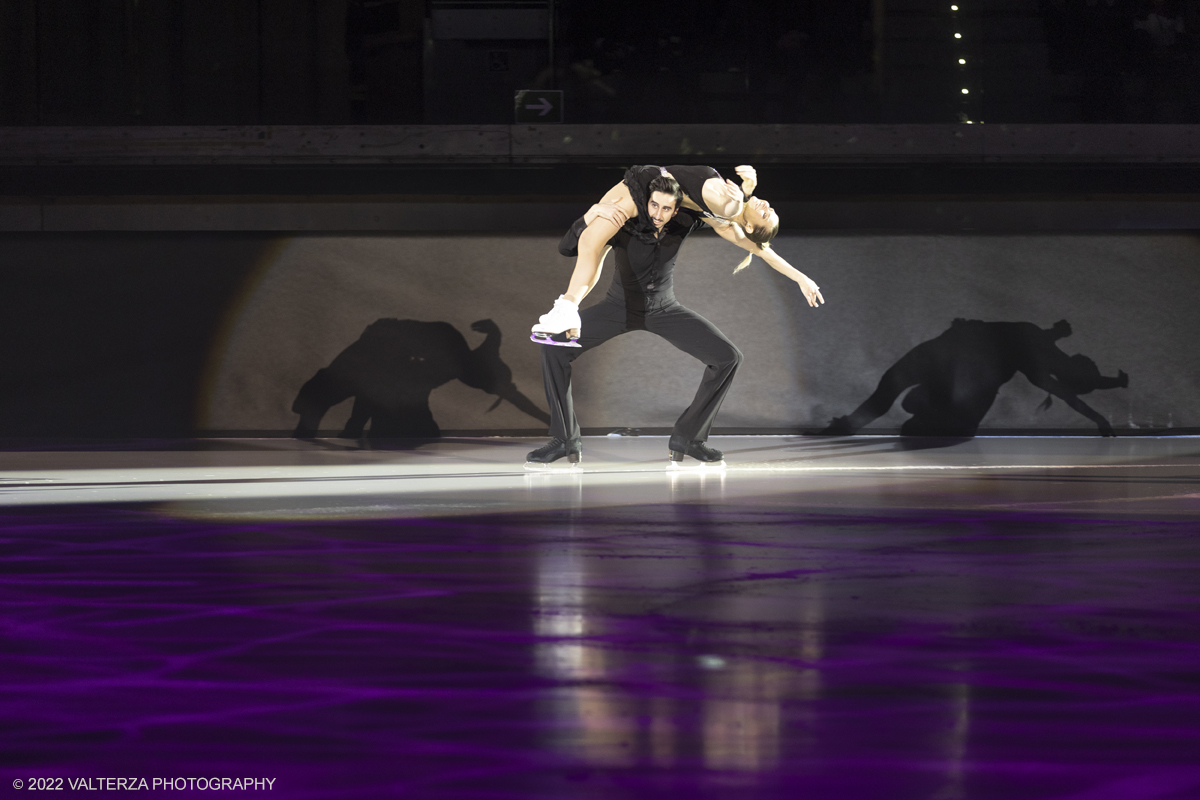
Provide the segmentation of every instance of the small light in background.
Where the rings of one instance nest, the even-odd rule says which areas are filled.
[[[961,90],[962,94],[969,94],[969,90],[966,88],[964,88]]]
[[[950,9],[953,11],[958,11],[959,9],[960,8],[956,5],[951,5]]]
[[[956,32],[953,36],[957,39],[961,39],[962,37],[961,33]]]
[[[965,59],[961,58],[957,60],[960,65],[965,65],[966,61]]]

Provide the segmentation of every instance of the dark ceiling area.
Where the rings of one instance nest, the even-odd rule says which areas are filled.
[[[1197,0],[755,0],[696,0],[685,5],[654,0],[569,3],[558,0],[10,0],[0,6],[0,125],[512,124],[515,91],[558,91],[563,122],[581,124],[684,123],[822,124],[841,123],[1188,123],[1200,121],[1200,6]]]

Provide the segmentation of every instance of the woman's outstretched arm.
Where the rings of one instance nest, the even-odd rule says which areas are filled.
[[[807,276],[794,268],[771,248],[762,246],[746,237],[741,227],[736,224],[722,224],[706,220],[721,237],[750,253],[763,259],[770,266],[778,272],[797,283],[810,306],[815,308],[825,302],[816,283]]]
[[[1061,399],[1070,407],[1096,424],[1101,436],[1112,436],[1116,435],[1108,420],[1102,416],[1052,376],[1035,372],[1023,372],[1033,385]]]

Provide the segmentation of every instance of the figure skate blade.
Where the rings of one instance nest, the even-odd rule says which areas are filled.
[[[548,345],[580,348],[582,346],[577,343],[578,331],[569,331],[561,333],[553,333],[537,331],[533,331],[530,337],[531,341],[539,344]],[[576,335],[571,336],[572,332]]]
[[[667,470],[694,471],[716,470],[723,469],[727,466],[724,460],[712,462],[702,462],[694,460],[688,463],[678,462],[673,459],[669,459]]]
[[[549,463],[531,462],[525,462],[524,469],[529,472],[544,473],[582,473],[582,464],[578,462],[571,462],[563,460]]]

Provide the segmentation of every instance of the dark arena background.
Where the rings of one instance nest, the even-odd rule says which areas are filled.
[[[8,0],[0,3],[0,652],[0,792],[137,791],[159,797],[260,794],[289,798],[574,799],[1186,800],[1200,795],[1200,1],[1187,0],[702,0],[697,3],[455,0]],[[674,424],[711,366],[642,329],[619,337],[574,362],[574,409],[582,427],[582,462],[527,463],[525,454],[547,442],[552,410],[530,328],[566,290],[576,261],[558,252],[562,234],[637,164],[751,166],[781,225],[770,248],[821,286],[820,308],[760,258],[733,275],[743,252],[705,229],[682,244],[674,279],[677,297],[732,339],[743,358],[707,441],[724,452],[724,467],[668,460]],[[600,303],[616,273],[612,254],[582,309]]]

